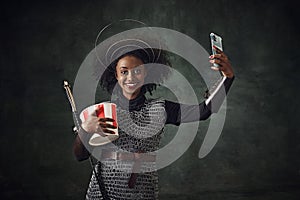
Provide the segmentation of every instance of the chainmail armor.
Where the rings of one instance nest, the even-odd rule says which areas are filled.
[[[165,101],[157,99],[155,100],[146,100],[140,109],[131,111],[121,108],[121,106],[117,106],[117,111],[119,130],[119,137],[113,144],[114,151],[141,152],[153,152],[158,150],[166,118],[165,109]],[[102,162],[101,176],[110,199],[113,200],[136,200],[140,199],[147,200],[154,200],[158,199],[158,175],[155,169],[155,162],[143,162],[141,166],[142,172],[138,174],[134,188],[128,188],[128,182],[130,177],[133,164],[133,161],[105,159]],[[93,171],[86,197],[87,200],[98,200],[103,199],[99,187],[96,177]],[[96,166],[96,172],[99,173],[99,162]]]

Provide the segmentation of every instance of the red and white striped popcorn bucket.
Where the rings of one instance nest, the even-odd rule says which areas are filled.
[[[114,122],[105,122],[107,123],[116,126],[114,127],[118,127],[117,122],[116,104],[107,102],[97,104],[93,105],[86,108],[81,112],[79,116],[82,122],[84,122],[88,117],[90,115],[96,111],[94,110],[97,110],[96,114],[98,118],[110,118],[114,119]],[[98,133],[94,133],[91,137],[89,141],[89,144],[93,146],[97,146],[106,144],[115,140],[119,137],[118,130],[118,128],[115,129],[108,128],[106,129],[110,130],[114,132],[114,134],[103,132],[100,128]]]

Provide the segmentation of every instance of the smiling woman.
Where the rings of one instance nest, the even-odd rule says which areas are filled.
[[[119,138],[101,147],[99,154],[101,161],[97,162],[95,169],[91,178],[88,190],[85,198],[89,200],[98,199],[118,199],[135,200],[139,199],[150,200],[158,199],[158,178],[156,158],[156,153],[159,147],[165,124],[179,125],[182,123],[204,120],[208,118],[212,113],[211,101],[216,101],[222,103],[225,96],[217,91],[215,97],[211,97],[209,101],[204,101],[197,105],[188,105],[169,101],[161,98],[155,99],[147,99],[145,95],[146,92],[152,93],[156,86],[163,82],[170,73],[170,67],[162,67],[162,65],[166,65],[170,66],[166,53],[161,50],[140,48],[122,54],[109,64],[100,78],[100,83],[102,88],[115,95],[116,99],[112,100],[116,105]],[[107,128],[117,128],[110,124],[113,119],[103,118],[98,118],[96,109],[81,125],[80,130],[74,144],[74,153],[78,160],[84,160],[88,158],[90,154],[81,141],[89,137],[97,127],[101,127],[103,131]],[[210,57],[211,60],[219,59],[221,62],[220,70],[229,72],[222,78],[220,85],[224,85],[225,90],[227,93],[233,81],[233,72],[230,63],[225,59],[225,55],[222,51],[218,51],[218,57]]]

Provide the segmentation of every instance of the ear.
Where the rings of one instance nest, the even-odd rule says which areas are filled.
[[[117,70],[116,72],[115,70],[115,78],[118,80]]]

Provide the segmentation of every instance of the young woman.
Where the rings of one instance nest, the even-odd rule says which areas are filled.
[[[219,98],[217,102],[222,102],[225,97],[216,92],[210,101],[204,101],[198,105],[186,105],[161,99],[147,99],[144,93],[151,92],[156,89],[156,85],[162,82],[168,76],[169,70],[160,70],[158,66],[149,64],[154,62],[160,64],[169,65],[169,62],[165,54],[156,52],[154,59],[149,56],[149,49],[138,49],[124,54],[120,56],[113,62],[108,67],[101,78],[101,86],[109,92],[116,94],[117,98],[113,101],[117,106],[118,126],[119,138],[106,147],[101,153],[101,161],[96,164],[95,170],[91,178],[88,190],[85,199],[138,199],[149,200],[158,199],[158,178],[157,171],[153,170],[147,170],[147,168],[155,167],[155,155],[150,154],[141,158],[139,154],[144,153],[153,152],[159,149],[161,136],[165,124],[179,125],[182,123],[207,119],[221,105],[213,105],[214,109],[212,111],[212,102],[215,98]],[[108,128],[116,128],[108,123],[113,119],[98,119],[95,114],[90,116],[82,125],[74,144],[74,154],[79,161],[89,158],[90,153],[83,144],[89,138],[91,134],[97,132],[100,126],[103,132],[109,132]],[[218,54],[209,57],[211,63],[215,63],[220,64],[218,68],[212,67],[213,70],[222,71],[223,77],[221,84],[223,84],[227,93],[234,79],[234,73],[228,58],[221,50],[216,49]]]

